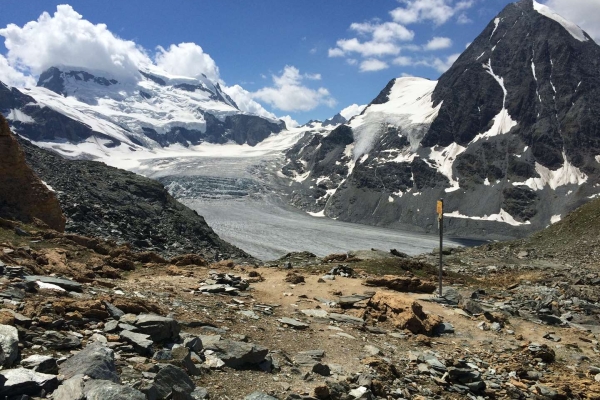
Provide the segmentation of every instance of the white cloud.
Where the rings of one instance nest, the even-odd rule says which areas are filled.
[[[341,110],[340,113],[346,120],[350,120],[353,116],[360,114],[366,107],[368,105],[363,105],[353,104]]]
[[[285,111],[309,111],[322,104],[332,107],[337,103],[326,88],[312,89],[302,84],[302,81],[306,79],[315,79],[316,75],[299,74],[300,72],[295,66],[286,66],[280,76],[272,75],[274,86],[262,88],[252,94],[253,98],[263,101],[278,109]]]
[[[328,51],[328,57],[342,57],[346,54],[345,53],[342,49],[338,48],[330,48]]]
[[[593,38],[598,43],[600,43],[600,2],[591,0],[549,0],[544,3],[562,16],[571,21],[577,24]]]
[[[347,60],[346,58],[346,62],[350,65],[356,65],[358,62],[358,60],[352,58],[348,58]]]
[[[403,24],[411,24],[420,22],[431,21],[437,25],[441,25],[445,23],[456,14],[460,11],[470,8],[474,4],[474,0],[459,1],[455,3],[451,0],[400,0],[406,5],[403,7],[399,7],[391,11],[390,14],[395,22]]]
[[[414,60],[410,57],[405,56],[401,56],[396,58],[391,62],[395,65],[402,66],[410,66],[414,64]]]
[[[257,102],[252,98],[252,94],[243,88],[239,85],[235,85],[230,87],[224,86],[223,89],[235,102],[240,110],[246,112],[265,117],[274,119],[278,119],[274,114],[266,110],[262,105]]]
[[[452,46],[452,41],[450,38],[444,37],[434,37],[424,46],[425,50],[434,51],[444,49],[446,49]]]
[[[209,79],[214,82],[220,82],[219,69],[214,60],[198,45],[194,43],[181,43],[177,45],[173,44],[166,50],[161,46],[156,47],[158,51],[155,56],[155,62],[157,66],[172,74],[195,78],[199,77],[203,74]]]
[[[372,34],[372,41],[379,42],[404,41],[410,41],[414,39],[415,33],[402,25],[394,22],[378,23],[367,22],[363,23],[351,23],[350,29],[362,34]]]
[[[457,18],[457,23],[462,25],[471,23],[473,22],[465,13],[461,13]]]
[[[4,56],[0,55],[0,81],[7,85],[11,86],[22,87],[31,87],[36,85],[36,81],[33,77],[25,75],[19,71],[15,70],[11,65],[9,65],[8,61]]]
[[[8,50],[7,57],[11,65],[22,72],[28,73],[39,74],[51,66],[68,66],[105,71],[117,78],[129,78],[137,76],[139,66],[151,62],[144,50],[133,42],[119,38],[109,31],[105,24],[94,24],[84,19],[70,5],[58,5],[57,10],[53,16],[45,12],[35,21],[29,22],[22,27],[12,24],[0,30],[0,35],[5,38],[5,45]]]
[[[330,55],[333,51],[335,57],[339,55],[337,54],[357,53],[364,57],[394,55],[398,54],[400,51],[400,47],[394,43],[388,42],[380,42],[372,41],[362,42],[355,38],[343,39],[337,41],[337,49],[330,49]]]
[[[369,72],[378,71],[389,68],[389,66],[386,62],[376,59],[369,59],[362,61],[359,68],[360,72]]]
[[[453,64],[460,56],[460,53],[456,53],[446,57],[442,59],[440,58],[435,58],[431,64],[428,65],[432,67],[434,68],[438,71],[442,73],[448,70]]]
[[[289,129],[294,128],[299,126],[299,123],[295,120],[289,115],[287,115],[278,118],[285,122],[287,128]]]

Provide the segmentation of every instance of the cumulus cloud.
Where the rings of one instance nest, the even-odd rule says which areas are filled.
[[[16,70],[9,64],[7,59],[4,56],[0,55],[0,81],[7,85],[11,86],[22,87],[28,87],[35,86],[36,82],[34,78],[26,75]]]
[[[389,66],[386,62],[376,59],[369,59],[362,61],[359,68],[360,72],[369,72],[378,71],[389,68]]]
[[[452,46],[452,41],[450,38],[444,37],[433,37],[424,47],[424,49],[430,51],[434,51],[444,49],[446,49]]]
[[[211,56],[204,52],[201,46],[194,43],[181,43],[177,45],[173,44],[166,50],[161,46],[156,47],[158,51],[155,56],[155,61],[156,65],[168,72],[177,75],[189,77],[198,77],[204,75],[213,82],[220,82],[219,69]]]
[[[372,34],[372,40],[376,42],[407,41],[410,41],[414,39],[415,33],[404,26],[394,22],[376,23],[368,22],[363,23],[351,23],[350,29],[363,34]]]
[[[266,110],[261,104],[252,99],[252,94],[239,85],[234,85],[229,87],[227,86],[223,86],[224,92],[230,96],[234,101],[237,105],[240,110],[246,112],[265,117],[275,119],[277,119],[276,115]]]
[[[94,24],[84,19],[70,5],[59,5],[56,12],[52,16],[45,12],[35,21],[29,22],[22,27],[12,24],[0,30],[0,35],[5,38],[5,46],[8,50],[7,57],[10,64],[18,70],[26,73],[39,74],[49,67],[60,65],[105,71],[115,77],[126,78],[137,76],[139,66],[151,62],[145,51],[133,42],[119,38],[107,29],[106,24]]]
[[[442,58],[436,58],[432,60],[434,61],[429,62],[425,62],[425,65],[435,68],[438,71],[442,73],[448,70],[460,56],[460,53],[458,53]]]
[[[273,75],[272,78],[274,85],[260,89],[252,94],[253,98],[263,101],[278,109],[285,111],[309,111],[323,104],[331,107],[335,106],[336,102],[327,89],[322,87],[316,89],[312,89],[303,84],[303,80],[316,80],[316,75],[301,74],[296,67],[287,65],[280,75]]]
[[[588,0],[549,0],[544,3],[562,16],[571,21],[576,23],[584,30],[598,43],[600,43],[600,2]]]
[[[403,7],[399,7],[389,12],[394,21],[405,25],[422,22],[430,21],[437,25],[441,25],[445,23],[460,11],[470,8],[474,4],[474,0],[463,0],[456,2],[449,0],[400,0],[406,5]]]
[[[289,115],[287,115],[278,118],[285,122],[287,128],[289,129],[294,128],[299,126],[299,123],[295,120]]]
[[[380,57],[388,55],[397,55],[400,51],[399,43],[413,40],[415,33],[400,24],[393,22],[378,23],[380,22],[372,22],[354,23],[350,24],[350,29],[358,34],[361,38],[340,39],[336,43],[336,47],[329,49],[328,53],[329,57],[342,57],[351,53],[357,53],[363,57]]]
[[[415,62],[414,61],[411,57],[405,56],[401,56],[396,58],[391,62],[395,65],[402,66],[409,66],[414,65]]]
[[[363,105],[353,104],[341,110],[340,113],[346,120],[350,120],[353,116],[360,114],[366,107],[368,105]]]

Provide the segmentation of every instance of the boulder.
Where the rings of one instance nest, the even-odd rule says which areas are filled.
[[[270,350],[262,346],[250,343],[238,342],[230,340],[221,340],[214,343],[209,348],[214,351],[217,357],[223,361],[228,367],[235,368],[239,368],[251,365],[257,365],[263,361]]]
[[[191,393],[195,387],[194,383],[185,372],[183,369],[168,364],[161,368],[155,377],[152,386],[152,390],[156,395],[157,400],[167,399],[172,394],[173,388],[176,384],[179,388],[183,388],[187,393]]]
[[[4,381],[3,385],[0,389],[0,398],[10,398],[22,395],[39,396],[43,390],[47,393],[51,392],[57,388],[58,382],[56,375],[46,374],[23,368],[18,368],[0,371],[0,380]]]
[[[179,336],[181,328],[179,323],[172,318],[164,317],[158,315],[148,314],[140,314],[135,320],[134,325],[138,328],[139,332],[150,336],[154,342],[159,342],[169,340],[175,341]]]
[[[389,319],[399,329],[407,329],[414,334],[422,334],[431,335],[435,329],[442,321],[439,316],[425,314],[420,304],[410,299],[405,298],[400,295],[382,293],[378,291],[368,303],[369,313],[375,320],[381,320],[383,317]]]
[[[64,362],[60,367],[60,374],[67,379],[79,374],[83,374],[88,376],[93,379],[97,379],[119,383],[120,381],[119,376],[116,370],[113,351],[97,342],[90,344],[82,350]]]
[[[19,342],[18,331],[14,326],[4,325],[0,325],[0,349],[1,347],[0,359],[3,367],[11,367],[18,357],[19,353],[18,342]]]

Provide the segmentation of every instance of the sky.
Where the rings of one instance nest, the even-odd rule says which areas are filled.
[[[324,120],[339,112],[348,117],[360,112],[385,86],[389,80],[402,76],[417,76],[436,80],[469,44],[511,0],[313,0],[293,1],[271,0],[194,0],[171,2],[156,0],[71,0],[67,3],[50,0],[3,0],[0,16],[0,81],[16,87],[34,85],[39,74],[52,65],[63,65],[106,71],[121,79],[134,79],[137,68],[150,64],[177,75],[196,76],[202,74],[219,83],[244,111],[283,119],[290,125],[314,119]],[[600,0],[540,0],[562,15],[578,24],[600,43]]]

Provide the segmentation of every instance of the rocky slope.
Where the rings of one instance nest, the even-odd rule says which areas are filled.
[[[170,75],[156,68],[139,71],[139,77],[130,81],[120,81],[104,76],[104,72],[52,67],[40,75],[37,87],[19,90],[0,83],[0,110],[9,120],[13,129],[21,135],[72,158],[94,158],[103,153],[128,153],[146,148],[167,147],[175,144],[187,147],[205,143],[233,143],[254,146],[272,134],[285,129],[285,123],[242,112],[220,86],[205,77],[195,79]]]
[[[348,221],[389,226],[415,226],[426,231],[436,231],[435,200],[444,197],[448,232],[457,235],[497,238],[522,236],[553,223],[598,192],[600,143],[597,136],[600,120],[594,111],[600,94],[600,47],[581,29],[532,0],[523,0],[507,6],[470,45],[454,64],[437,82],[418,78],[393,79],[361,114],[329,134],[308,134],[286,154],[287,162],[281,172],[291,180],[291,202],[314,214]]]
[[[308,400],[405,399],[597,399],[600,395],[598,346],[600,309],[594,283],[570,282],[567,278],[584,270],[548,264],[542,270],[531,261],[468,257],[467,252],[455,251],[448,257],[445,298],[428,295],[435,287],[436,268],[428,262],[429,254],[413,259],[380,251],[365,251],[317,258],[309,254],[289,254],[293,267],[284,262],[270,267],[253,267],[228,261],[210,264],[202,260],[187,266],[178,259],[168,261],[153,253],[136,253],[108,242],[98,246],[96,240],[20,225],[31,237],[19,236],[1,226],[0,231],[0,296],[6,300],[0,314],[1,349],[0,396],[17,400],[26,396],[69,400],[116,399]],[[122,275],[121,267],[134,268]]]
[[[54,153],[39,148],[20,138],[28,164],[55,192],[67,218],[66,231],[79,234],[129,243],[136,249],[152,250],[165,255],[192,253],[199,253],[210,259],[237,258],[250,258],[246,253],[224,241],[206,224],[204,218],[175,200],[159,182],[94,161],[67,160]]]
[[[60,205],[55,195],[33,172],[26,162],[24,154],[19,145],[16,137],[12,134],[4,117],[0,114],[0,217],[15,219],[31,223],[34,219],[38,219],[57,231],[64,231],[65,221]]]

